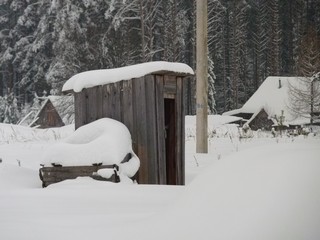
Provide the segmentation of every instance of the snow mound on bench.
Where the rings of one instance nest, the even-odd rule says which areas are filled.
[[[130,177],[134,176],[138,170],[140,165],[140,161],[132,149],[132,142],[130,132],[124,124],[115,120],[107,118],[104,118],[83,126],[78,129],[69,137],[54,145],[44,153],[42,162],[44,166],[50,167],[54,164],[59,164],[63,166],[90,166],[94,164],[111,165],[115,164],[119,165],[120,171],[119,169],[120,174]],[[121,162],[129,152],[132,157],[128,162],[122,163]]]

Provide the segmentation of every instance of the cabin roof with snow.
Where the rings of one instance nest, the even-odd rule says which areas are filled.
[[[290,99],[289,95],[290,85],[302,89],[306,87],[302,85],[300,80],[304,77],[285,77],[271,76],[266,79],[257,90],[241,108],[233,110],[223,113],[225,115],[241,116],[245,118],[250,121],[263,110],[265,111],[270,118],[274,117],[275,115],[279,116],[283,113],[285,117],[286,124],[297,125],[306,124],[310,122],[310,116],[304,115],[300,115],[294,114],[292,110],[290,110]]]
[[[177,63],[161,61],[157,61],[151,62],[144,63],[123,67],[111,69],[107,69],[95,70],[88,71],[77,74],[70,78],[64,85],[62,89],[63,92],[67,92],[71,91],[78,92],[85,88],[89,88],[101,85],[118,82],[124,80],[128,80],[142,77],[147,75],[154,74],[169,75],[182,76],[186,76],[193,75],[194,71],[188,65],[181,63]]]

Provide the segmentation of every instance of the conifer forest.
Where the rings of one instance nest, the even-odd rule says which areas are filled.
[[[45,95],[60,95],[63,83],[76,73],[89,70],[112,68],[150,61],[158,61],[183,62],[195,69],[195,0],[0,0],[0,122],[16,123],[37,104],[35,100]],[[208,89],[209,108],[211,113],[222,113],[242,106],[268,76],[309,76],[320,70],[320,0],[208,0],[208,60],[209,64],[208,79]],[[185,99],[187,114],[195,114],[195,79],[187,82]]]

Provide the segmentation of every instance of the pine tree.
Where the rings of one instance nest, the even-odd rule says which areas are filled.
[[[233,108],[239,108],[241,104],[239,101],[240,97],[240,87],[243,83],[244,79],[243,78],[244,69],[247,68],[245,59],[247,54],[246,47],[247,31],[246,33],[248,21],[246,21],[249,7],[246,1],[233,1],[233,8],[231,13],[230,11],[230,21],[229,19],[230,27],[230,80],[232,81],[232,85],[231,85],[233,93],[232,98]]]
[[[208,40],[209,62],[209,85],[208,83],[209,91],[208,101],[213,103],[208,105],[212,113],[216,112],[220,113],[226,111],[226,91],[225,87],[226,77],[225,58],[224,41],[225,20],[226,8],[217,0],[209,0],[208,3]],[[214,73],[213,70],[213,62],[214,64]]]
[[[216,79],[214,72],[214,63],[209,57],[208,59],[208,109],[210,114],[214,114],[216,113],[216,109],[215,94],[216,94],[215,89],[215,77]]]
[[[8,93],[9,92],[4,98],[5,105],[4,114],[3,113],[4,117],[3,122],[6,123],[10,124],[14,124],[18,122],[20,115],[17,103],[17,100],[12,92],[9,89]]]

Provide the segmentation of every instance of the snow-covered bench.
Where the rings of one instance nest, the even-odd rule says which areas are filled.
[[[116,182],[127,181],[134,177],[138,170],[140,165],[140,161],[132,149],[132,142],[130,133],[126,126],[115,120],[107,118],[103,118],[87,125],[81,127],[74,132],[71,136],[60,142],[52,146],[44,155],[42,161],[42,168],[40,168],[40,177],[45,187],[53,183],[59,182],[68,179],[72,179],[83,176],[89,176],[98,180],[103,180]]]

